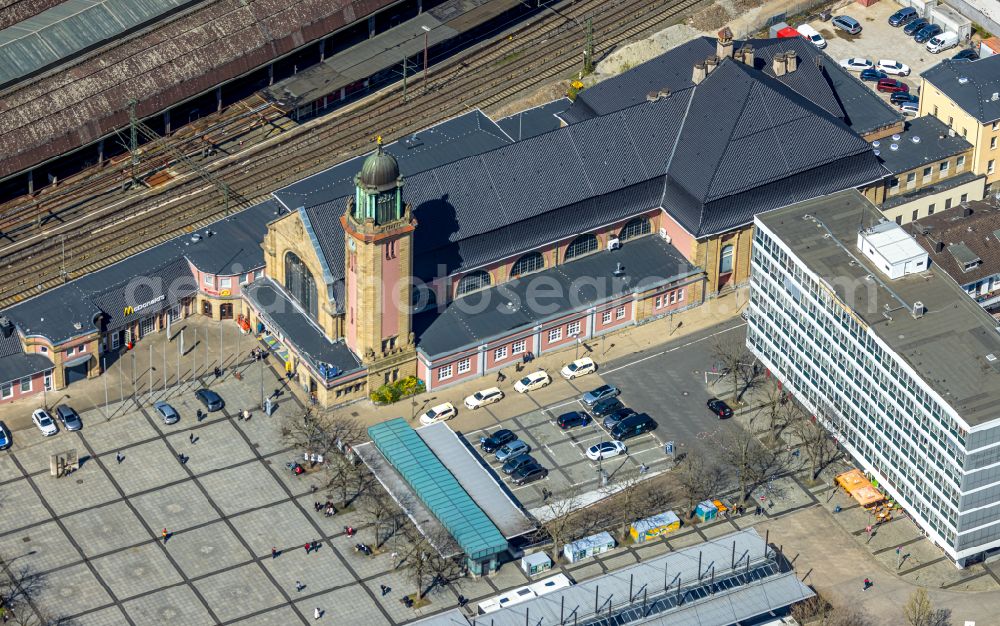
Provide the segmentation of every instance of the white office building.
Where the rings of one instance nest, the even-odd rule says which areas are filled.
[[[899,226],[888,221],[860,194],[852,190],[804,202],[757,216],[752,261],[747,344],[768,369],[816,415],[866,472],[870,472],[893,498],[902,503],[920,527],[960,566],[1000,547],[1000,334],[994,319],[964,295],[960,287],[929,262],[927,253]]]

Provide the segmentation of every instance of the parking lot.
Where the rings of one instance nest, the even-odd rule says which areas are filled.
[[[828,45],[825,52],[837,62],[850,57],[863,57],[875,62],[882,58],[900,61],[912,68],[908,77],[896,77],[909,85],[911,93],[917,94],[920,83],[919,73],[945,59],[950,58],[960,50],[961,46],[936,54],[929,53],[924,44],[918,44],[900,28],[889,26],[887,19],[901,6],[890,0],[885,0],[867,7],[853,3],[838,11],[834,15],[850,15],[864,27],[860,35],[854,36],[835,28],[831,23],[817,20],[808,23],[826,39]],[[888,94],[880,94],[884,99],[888,100]],[[875,83],[868,83],[873,89]]]
[[[599,499],[614,489],[616,477],[645,465],[646,475],[652,476],[673,466],[674,459],[684,454],[696,454],[709,459],[717,453],[717,441],[740,428],[735,420],[720,420],[709,412],[705,404],[711,393],[723,393],[724,382],[709,374],[709,382],[720,386],[718,390],[706,389],[704,368],[711,367],[712,333],[694,342],[668,348],[646,356],[603,363],[598,372],[572,381],[557,381],[552,385],[566,385],[574,395],[545,405],[536,402],[530,391],[527,395],[536,405],[535,409],[510,417],[502,417],[508,398],[484,409],[496,418],[496,425],[462,433],[471,448],[475,449],[514,496],[530,511],[544,516],[547,501],[555,502],[570,496],[587,502]],[[650,416],[658,425],[654,431],[626,440],[627,453],[601,461],[592,461],[585,456],[589,447],[612,438],[599,417],[587,425],[563,430],[556,423],[558,416],[571,411],[594,412],[579,400],[583,393],[603,383],[611,384],[621,389],[620,399],[625,406]],[[547,478],[518,487],[500,470],[503,464],[479,449],[480,438],[507,428],[531,447],[531,455],[550,472]],[[673,442],[674,452],[668,455],[664,449],[667,442]],[[723,331],[742,335],[742,327]]]

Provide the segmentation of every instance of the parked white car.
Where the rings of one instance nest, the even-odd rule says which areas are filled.
[[[457,409],[450,403],[444,403],[431,408],[420,416],[420,423],[424,425],[429,425],[450,419],[457,415]]]
[[[951,31],[947,31],[933,37],[926,43],[926,49],[931,53],[936,54],[958,45],[960,40],[957,34]]]
[[[818,48],[823,49],[827,47],[827,43],[820,33],[807,24],[802,24],[795,29],[806,39]]]
[[[561,369],[561,375],[567,379],[573,379],[596,371],[596,365],[592,359],[587,357],[576,360],[568,364]]]
[[[498,387],[491,387],[477,392],[465,398],[464,405],[468,408],[474,410],[486,405],[500,401],[504,396],[503,392]]]
[[[890,59],[881,59],[876,62],[875,68],[884,72],[889,75],[906,76],[910,74],[911,70],[909,66],[898,61]]]
[[[873,62],[864,58],[847,58],[849,59],[844,59],[839,62],[840,66],[846,70],[860,72],[866,69],[874,68]]]
[[[522,393],[539,389],[548,385],[551,383],[551,379],[545,371],[539,370],[523,377],[514,384],[514,388],[517,392]]]
[[[627,451],[627,447],[623,442],[616,440],[600,442],[592,446],[587,450],[586,455],[588,459],[595,461],[611,458],[623,454]]]
[[[41,432],[43,436],[51,436],[58,433],[58,428],[55,422],[49,413],[44,409],[36,409],[32,414],[32,420]]]

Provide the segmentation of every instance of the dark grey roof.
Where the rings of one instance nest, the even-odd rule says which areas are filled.
[[[94,324],[95,316],[105,307],[105,313],[123,315],[127,285],[135,278],[150,279],[162,278],[162,285],[168,289],[172,283],[179,289],[183,283],[175,282],[186,270],[188,257],[200,270],[235,274],[265,265],[260,244],[266,232],[266,224],[275,217],[278,206],[272,199],[206,226],[215,234],[193,244],[191,234],[180,236],[109,266],[57,287],[11,307],[5,311],[25,335],[41,335],[55,343],[98,330]]]
[[[749,222],[754,214],[808,198],[878,180],[885,175],[867,143],[844,124],[780,82],[728,58],[692,91],[692,100],[681,131],[667,163],[667,176],[662,206],[696,237],[722,232]]]
[[[897,174],[961,153],[972,148],[972,144],[959,135],[949,136],[949,128],[934,116],[927,115],[907,121],[903,132],[872,142],[884,167],[892,173]]]
[[[313,369],[318,371],[320,363],[332,364],[344,373],[349,373],[360,369],[360,363],[343,341],[331,342],[319,328],[289,298],[281,288],[268,277],[256,280],[245,286],[243,292],[256,306],[259,313],[273,325],[280,329],[285,339],[295,346],[299,353],[309,360]]]
[[[431,310],[415,316],[414,321],[418,350],[431,357],[452,353],[463,348],[473,347],[516,331],[528,329],[551,318],[562,316],[571,311],[584,310],[596,304],[627,294],[650,289],[661,284],[701,274],[701,270],[693,266],[672,246],[654,234],[626,242],[619,250],[598,252],[495,287],[471,294],[448,303],[443,311]],[[545,306],[531,306],[529,296],[539,284],[545,284],[545,295],[537,303]],[[626,271],[625,277],[616,277],[612,274],[620,262]]]
[[[921,73],[923,77],[981,123],[993,122],[1000,119],[1000,55],[993,55],[974,61],[965,61],[945,60]]]
[[[861,134],[899,122],[903,117],[857,78],[841,68],[836,62],[803,38],[782,38],[778,39],[758,39],[733,42],[736,51],[748,42],[754,49],[754,68],[777,80],[831,115],[844,121],[856,132]],[[666,88],[673,92],[692,88],[692,66],[716,52],[715,40],[705,37],[699,37],[634,68],[582,91],[572,106],[559,116],[571,124],[635,105],[646,99],[648,93]],[[794,52],[799,59],[797,70],[775,78],[771,65],[774,54]]]
[[[414,133],[407,137],[384,146],[384,150],[396,158],[401,174],[404,178],[473,155],[483,153],[513,142],[499,126],[477,109]],[[302,206],[310,207],[354,194],[354,178],[361,170],[365,156],[360,156],[348,160],[273,192],[273,196],[288,209],[292,210]],[[343,213],[342,204],[337,219]]]
[[[562,125],[557,115],[567,109],[573,102],[569,99],[564,97],[559,99],[533,108],[522,111],[510,116],[497,120],[497,124],[512,138],[517,141],[555,130]]]
[[[924,186],[910,193],[894,196],[885,200],[882,205],[883,210],[891,209],[918,199],[957,187],[972,181],[978,178],[982,178],[986,175],[978,175],[969,171],[940,180],[931,185]]]
[[[953,210],[939,211],[911,223],[906,227],[929,255],[934,265],[944,270],[960,285],[968,285],[1000,273],[1000,209],[982,201],[971,201]],[[977,258],[983,262],[967,270],[963,263]],[[946,248],[938,252],[937,243],[945,244]],[[958,264],[962,259],[963,265]]]
[[[648,93],[665,89],[675,92],[693,87],[692,76],[693,65],[716,53],[716,42],[713,38],[699,37],[625,72],[581,91],[573,105],[560,116],[570,124],[632,106],[645,100]],[[835,117],[844,118],[844,113],[833,90],[821,70],[812,59],[818,52],[812,44],[800,38],[783,38],[779,39],[757,39],[734,43],[735,50],[747,43],[753,47],[755,58],[754,69],[781,82]],[[794,52],[799,59],[798,70],[775,78],[771,64],[774,54]]]
[[[89,298],[106,317],[105,330],[110,331],[122,328],[148,315],[153,311],[161,310],[179,303],[184,298],[197,292],[198,285],[187,260],[183,258],[178,258],[162,266],[153,269],[140,276],[134,276]],[[131,307],[135,311],[126,315],[126,307]]]
[[[45,357],[40,354],[24,354],[20,340],[16,332],[5,338],[0,332],[0,383],[5,383],[43,371],[53,368],[52,363]]]

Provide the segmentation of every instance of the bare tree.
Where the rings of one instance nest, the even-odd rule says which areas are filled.
[[[916,588],[909,598],[903,608],[904,615],[911,626],[951,626],[951,612],[946,609],[936,610],[933,605],[925,588]]]
[[[684,499],[686,505],[685,509],[686,515],[690,516],[696,504],[712,495],[725,485],[726,480],[722,468],[715,464],[711,464],[696,456],[687,455],[678,467],[679,471],[675,473],[680,496]]]
[[[828,431],[814,419],[804,417],[793,423],[793,431],[800,441],[810,464],[810,479],[814,481],[819,474],[836,455],[837,449]]]
[[[290,445],[311,453],[320,455],[327,459],[333,452],[342,452],[348,450],[350,446],[361,440],[364,435],[364,430],[358,421],[335,414],[323,414],[308,408],[301,413],[288,415],[282,423],[281,431],[283,439]]]
[[[3,618],[3,622],[12,626],[68,626],[72,621],[68,618],[51,615],[39,608],[36,601],[48,585],[45,575],[35,572],[30,566],[18,566],[0,555],[0,614]]]
[[[802,415],[799,405],[789,398],[787,393],[775,382],[764,391],[763,401],[756,409],[754,417],[767,424],[768,430],[767,443],[774,444],[787,428],[795,423]]]
[[[617,514],[619,533],[619,540],[623,542],[627,539],[631,522],[641,516],[643,512],[647,510],[646,505],[642,497],[642,483],[644,478],[638,469],[619,471],[615,473],[613,482],[604,488],[605,495],[614,496],[615,510]]]
[[[729,380],[732,391],[732,399],[738,403],[742,394],[741,383],[749,384],[753,379],[756,369],[754,358],[739,335],[728,333],[717,338],[712,348],[712,354],[719,374]]]
[[[408,525],[405,532],[410,540],[410,549],[402,556],[401,565],[410,576],[416,588],[415,597],[419,600],[436,587],[446,585],[465,571],[460,556],[450,557],[443,557],[434,545],[447,545],[452,542],[450,537],[438,537],[428,538],[422,535],[415,526]]]
[[[560,558],[562,545],[576,530],[578,523],[574,514],[579,505],[579,492],[575,490],[560,500],[551,500],[546,504],[541,527],[552,541],[553,562],[558,563]]]
[[[369,489],[362,497],[362,506],[368,520],[372,523],[374,530],[374,547],[379,548],[388,537],[382,531],[388,525],[401,513],[386,491],[379,489]]]
[[[775,451],[762,445],[749,430],[741,429],[722,439],[718,444],[722,461],[736,472],[741,501],[745,502],[754,489],[768,482],[778,474],[783,467],[782,460]]]
[[[334,453],[329,456],[324,467],[326,481],[325,488],[337,496],[339,503],[346,508],[359,496],[367,491],[374,479],[367,467],[363,464],[353,452],[347,451],[343,453]]]

